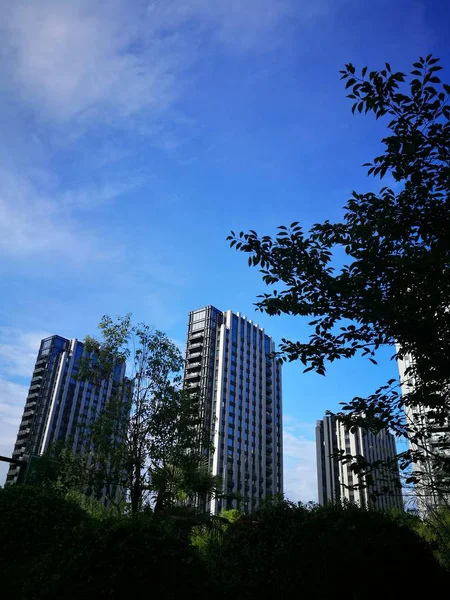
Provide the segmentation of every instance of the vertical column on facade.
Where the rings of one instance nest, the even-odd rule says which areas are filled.
[[[224,466],[225,444],[224,436],[220,434],[224,427],[223,418],[223,406],[226,396],[226,392],[224,384],[225,358],[227,343],[227,328],[225,323],[220,324],[220,334],[218,342],[216,346],[216,352],[214,364],[214,389],[216,389],[215,400],[214,429],[213,446],[213,458],[212,471],[214,475],[220,476],[225,484],[224,470]],[[216,497],[212,503],[212,513],[217,514],[219,507],[219,501]],[[216,370],[217,358],[218,360],[218,367]],[[217,357],[217,350],[219,351]]]
[[[245,401],[245,391],[247,383],[246,363],[247,341],[246,322],[245,317],[241,317],[240,313],[237,313],[237,326],[236,369],[235,392],[235,409],[241,404],[241,412],[245,415],[243,409]],[[245,486],[245,465],[246,461],[243,451],[243,439],[245,439],[245,423],[239,422],[239,412],[235,410],[234,424],[234,436],[233,440],[234,452],[233,466],[234,480],[234,491],[238,491],[238,481],[241,486],[243,481]]]
[[[252,372],[255,371],[255,378],[254,396],[256,403],[255,410],[256,414],[255,423],[255,461],[257,465],[256,474],[257,479],[256,484],[258,503],[265,496],[266,490],[266,477],[264,456],[265,450],[266,416],[266,405],[263,391],[263,387],[265,378],[263,368],[263,362],[261,353],[257,345],[251,342],[250,346],[252,353],[253,364]],[[259,328],[256,323],[251,329],[250,333],[253,339],[258,339],[259,332]]]
[[[72,339],[66,354],[61,363],[61,369],[62,377],[57,398],[57,402],[59,402],[59,410],[53,433],[52,432],[46,442],[46,450],[49,444],[56,441],[59,435],[68,393],[71,375],[75,359],[75,351],[77,343],[77,339]]]
[[[65,363],[68,357],[68,349],[65,349],[61,354],[58,369],[57,377],[54,389],[52,394],[50,406],[48,412],[46,424],[43,437],[40,445],[39,454],[43,454],[48,448],[50,442],[51,428],[56,406],[61,390],[65,367]]]

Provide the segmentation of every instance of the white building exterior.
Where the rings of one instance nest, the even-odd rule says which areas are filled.
[[[209,463],[213,474],[221,477],[225,493],[232,497],[212,499],[209,508],[213,514],[219,514],[222,509],[239,507],[249,512],[257,507],[262,499],[283,492],[282,421],[282,395],[281,366],[270,355],[275,349],[274,343],[264,330],[240,314],[229,311],[223,312],[211,306],[190,312],[187,339],[185,377],[185,386],[200,397],[205,427],[210,431],[214,449],[209,454]]]
[[[433,467],[436,456],[445,456],[450,457],[450,417],[443,426],[433,423],[433,419],[430,415],[430,409],[423,405],[417,406],[405,406],[405,416],[409,430],[413,433],[422,431],[426,432],[419,449],[415,443],[410,441],[410,447],[413,452],[419,450],[423,457],[421,461],[413,462],[413,473],[417,476],[419,481],[415,485],[415,492],[419,514],[423,517],[428,513],[443,505],[448,505],[450,501],[449,495],[442,492],[442,485],[437,480],[436,472]],[[406,396],[414,390],[415,384],[414,376],[406,372],[413,364],[414,360],[411,354],[405,354],[402,359],[398,358],[397,361],[401,383],[402,395]]]
[[[333,455],[340,451],[353,456],[362,455],[369,463],[392,460],[396,454],[395,439],[392,434],[384,430],[376,435],[361,428],[357,428],[354,434],[342,423],[332,416],[325,416],[323,420],[317,421],[316,432],[317,464],[319,503],[323,505],[328,502],[346,500],[366,507],[371,506],[378,509],[385,510],[392,508],[404,509],[400,487],[400,481],[397,467],[395,462],[393,469],[378,469],[372,473],[374,482],[369,485],[365,479],[354,474],[350,467],[350,463],[345,464]],[[361,489],[354,487],[362,483]]]
[[[125,363],[116,366],[113,379],[95,388],[89,383],[76,379],[81,357],[85,355],[84,344],[76,339],[68,339],[55,335],[42,340],[34,369],[16,442],[12,457],[20,461],[25,457],[42,455],[53,443],[62,442],[75,453],[85,452],[89,450],[90,442],[90,429],[95,419],[101,412],[111,396],[113,381],[118,384],[125,382]],[[17,482],[20,470],[19,465],[11,464],[6,480],[8,484]],[[124,420],[127,416],[127,410],[124,403]]]

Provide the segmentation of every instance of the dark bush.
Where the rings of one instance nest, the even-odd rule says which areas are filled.
[[[170,535],[150,518],[135,517],[101,524],[96,535],[87,552],[79,553],[76,561],[70,565],[70,570],[61,581],[61,586],[57,594],[57,598],[118,598],[122,599],[130,595],[147,594],[155,598],[203,598],[211,591],[206,570],[194,549],[190,548],[187,543]]]
[[[422,585],[430,592],[449,585],[448,575],[436,561],[427,542],[417,536],[405,520],[373,511],[365,511],[351,505],[308,508],[283,502],[265,506],[255,513],[229,524],[221,536],[211,536],[203,552],[204,561],[188,543],[186,515],[154,517],[151,512],[131,518],[95,520],[76,505],[39,488],[15,486],[0,491],[0,553],[3,597],[21,600],[66,599],[122,599],[133,595],[144,594],[156,599],[185,598],[232,598],[237,600],[279,598],[302,595],[306,598],[359,598],[363,595],[391,597],[413,593]]]
[[[37,487],[27,486],[12,486],[0,491],[0,553],[3,597],[25,600],[50,599],[126,598],[131,594],[147,594],[155,598],[200,598],[212,594],[205,566],[183,536],[170,534],[171,528],[162,520],[156,521],[151,514],[138,517],[95,521],[78,506]]]
[[[23,589],[38,563],[49,553],[57,555],[61,553],[67,554],[73,546],[79,546],[79,541],[85,534],[86,528],[90,527],[90,518],[80,507],[38,487],[19,485],[13,485],[0,490],[0,567],[3,594],[7,598],[20,598]]]
[[[417,591],[418,577],[428,590],[437,589],[447,580],[447,575],[436,562],[429,547],[408,527],[379,512],[362,510],[355,506],[341,507],[337,506],[317,507],[310,510],[283,502],[242,518],[228,528],[221,542],[210,548],[209,559],[210,569],[226,596],[239,599],[302,596],[309,598],[361,598],[362,594],[388,597]]]

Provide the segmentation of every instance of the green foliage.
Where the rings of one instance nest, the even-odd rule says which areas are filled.
[[[281,502],[264,508],[251,515],[243,516],[228,528],[223,537],[209,552],[209,566],[225,596],[242,598],[295,597],[302,590],[308,590],[307,596],[311,598],[335,596],[344,585],[346,598],[361,598],[361,589],[366,589],[369,582],[376,595],[383,592],[390,596],[416,591],[417,582],[410,574],[412,563],[420,565],[421,580],[431,582],[434,590],[448,580],[425,543],[406,526],[395,522],[393,518],[376,511],[365,511],[353,505],[306,508],[285,502]]]
[[[63,442],[58,442],[52,446],[40,457],[35,457],[34,466],[32,472],[28,474],[26,484],[37,485],[64,497],[71,491],[77,491],[82,492],[88,481],[88,455],[77,455],[70,450],[70,445]]]
[[[26,582],[25,573],[31,578],[36,576],[44,559],[50,552],[56,555],[63,553],[77,541],[81,539],[90,526],[90,518],[77,504],[65,500],[48,490],[33,486],[13,485],[0,490],[0,561],[2,576],[2,589],[4,597],[11,598],[22,597],[18,594]]]
[[[151,514],[142,514],[133,518],[93,519],[77,505],[47,490],[33,486],[16,485],[0,491],[0,559],[2,579],[2,591],[5,598],[16,598],[20,600],[32,600],[52,598],[123,598],[131,592],[137,593],[151,590],[154,598],[202,597],[208,593],[213,593],[204,567],[184,536],[178,534],[177,528],[155,518]]]
[[[237,509],[232,509],[228,510],[222,510],[221,514],[219,515],[224,519],[226,519],[229,523],[233,523],[237,521],[242,515],[242,513]]]
[[[429,542],[434,551],[435,555],[441,564],[450,572],[450,511],[448,507],[437,510],[429,514],[424,521],[418,520],[415,524],[415,529],[419,535]]]
[[[95,352],[96,360],[86,359],[80,368],[79,378],[93,382],[110,381],[114,387],[111,400],[93,426],[92,435],[93,460],[90,486],[98,493],[107,488],[110,500],[117,500],[117,489],[123,490],[130,499],[131,512],[135,514],[150,505],[158,512],[174,506],[190,503],[199,496],[206,497],[217,492],[219,485],[218,479],[210,477],[209,469],[204,467],[202,450],[210,444],[204,433],[198,401],[182,389],[182,373],[183,361],[180,350],[166,335],[143,324],[133,325],[129,315],[114,322],[110,317],[104,316],[100,324],[103,339],[98,342],[89,337],[87,343]],[[125,390],[111,379],[115,366],[124,362],[131,368]],[[126,401],[127,419],[124,419],[124,397]]]
[[[146,510],[135,516],[93,519],[78,506],[47,490],[33,486],[16,485],[0,491],[0,560],[4,597],[25,600],[96,598],[123,598],[131,594],[149,593],[156,598],[258,598],[295,596],[303,589],[309,598],[336,596],[338,584],[345,582],[345,597],[357,599],[369,583],[375,594],[386,593],[390,596],[412,593],[417,589],[417,578],[410,574],[412,566],[418,565],[421,581],[426,582],[430,590],[445,588],[449,582],[449,577],[432,555],[432,548],[444,565],[444,544],[437,540],[437,530],[424,529],[420,534],[430,542],[418,537],[412,529],[429,526],[402,513],[393,516],[360,509],[356,505],[317,507],[307,507],[280,500],[267,503],[252,515],[239,515],[237,511],[226,511],[220,518],[196,514],[188,508],[180,507],[160,515]],[[440,534],[442,538],[448,533],[448,515],[445,515],[445,527]],[[189,545],[190,535],[195,544]]]
[[[276,237],[260,236],[254,231],[229,235],[230,245],[249,255],[249,265],[260,267],[263,281],[272,289],[258,297],[257,308],[270,315],[286,314],[305,318],[312,331],[307,341],[282,339],[279,355],[281,360],[300,360],[307,370],[325,375],[326,363],[361,355],[375,363],[376,352],[381,345],[398,343],[397,355],[413,354],[415,361],[405,375],[416,383],[408,394],[401,397],[396,379],[389,381],[368,398],[356,398],[344,404],[348,424],[367,426],[375,432],[388,425],[396,434],[408,437],[414,444],[413,449],[401,454],[401,464],[405,469],[418,462],[430,448],[428,443],[431,432],[405,418],[403,409],[410,406],[415,412],[425,407],[433,424],[440,426],[447,422],[450,411],[448,360],[450,355],[450,313],[448,309],[450,294],[450,126],[449,87],[436,74],[442,69],[431,55],[416,62],[410,77],[388,66],[379,71],[368,71],[365,66],[359,76],[351,63],[341,72],[355,111],[374,114],[377,119],[387,117],[387,133],[382,140],[385,152],[366,165],[368,173],[381,178],[389,175],[388,184],[377,193],[353,193],[346,205],[343,221],[318,223],[306,232],[298,222],[279,227]],[[440,493],[448,492],[449,458],[435,455],[434,480],[442,483]],[[345,253],[347,263],[340,267],[338,259]],[[417,476],[417,470],[409,478],[413,483]]]
[[[97,534],[91,541],[89,548],[76,549],[76,557],[63,572],[58,586],[52,590],[53,597],[76,598],[118,598],[127,597],[131,592],[137,594],[146,592],[157,598],[203,597],[211,590],[206,572],[196,553],[183,542],[169,535],[151,519],[142,516],[131,519],[118,520],[100,527]]]
[[[190,540],[191,544],[199,550],[203,557],[207,557],[208,553],[213,549],[216,543],[221,541],[224,534],[230,524],[236,522],[243,514],[237,509],[232,509],[228,510],[222,510],[219,517],[212,517],[211,515],[207,521],[193,526],[191,531]]]

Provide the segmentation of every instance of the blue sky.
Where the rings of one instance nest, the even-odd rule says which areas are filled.
[[[189,310],[208,304],[243,313],[261,323],[277,342],[283,337],[303,339],[308,332],[300,320],[255,315],[253,302],[264,289],[257,271],[249,269],[244,256],[230,250],[225,240],[230,229],[273,233],[277,225],[299,220],[306,226],[324,218],[337,219],[352,189],[363,192],[379,187],[359,166],[377,154],[384,126],[368,117],[353,117],[337,72],[346,61],[376,69],[388,60],[394,69],[407,70],[418,56],[433,53],[449,66],[448,27],[450,9],[443,0],[262,0],[66,1],[0,2],[2,44],[0,64],[0,284],[0,454],[11,454],[39,339],[51,333],[81,338],[94,332],[102,314],[133,314],[183,343]],[[314,422],[355,394],[367,394],[397,371],[387,348],[380,353],[379,368],[360,360],[332,365],[325,378],[312,374],[303,375],[301,364],[284,367],[285,465],[285,492],[292,499],[316,499]]]

